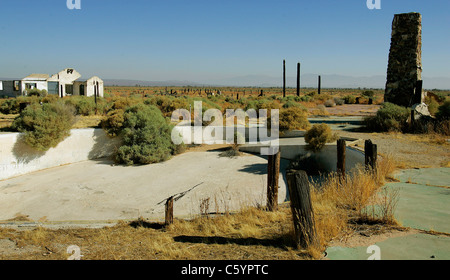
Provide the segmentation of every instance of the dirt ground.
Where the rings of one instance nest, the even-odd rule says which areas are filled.
[[[419,135],[395,133],[366,133],[356,132],[340,131],[337,133],[341,136],[350,137],[365,140],[372,140],[373,143],[377,145],[378,153],[382,155],[392,155],[397,164],[397,168],[403,169],[416,168],[426,168],[449,167],[450,159],[450,143],[440,136],[432,135]],[[364,141],[360,141],[357,147],[364,148]]]

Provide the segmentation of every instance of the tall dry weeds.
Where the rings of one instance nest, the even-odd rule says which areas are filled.
[[[349,220],[355,216],[362,217],[366,214],[365,209],[373,200],[384,184],[386,179],[396,169],[392,156],[385,156],[378,161],[376,170],[367,170],[361,166],[356,168],[343,177],[336,173],[329,174],[325,181],[321,184],[313,183],[311,187],[311,197],[315,214],[316,231],[317,231],[319,242],[318,248],[310,248],[311,253],[317,256],[317,252],[323,251],[329,242],[341,234],[349,231]],[[395,209],[394,197],[387,196],[386,194],[381,202],[382,215],[382,221],[386,221],[393,222],[393,212]]]

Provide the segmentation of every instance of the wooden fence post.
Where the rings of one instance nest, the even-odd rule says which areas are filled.
[[[268,155],[268,172],[267,195],[267,211],[274,211],[278,210],[278,195],[279,177],[280,163],[281,155],[279,150],[278,153],[274,155]]]
[[[346,158],[346,141],[342,139],[339,139],[337,142],[337,171],[340,176],[344,177],[345,175],[346,169],[345,171]]]
[[[377,145],[373,144],[371,140],[366,140],[364,149],[365,151],[365,164],[366,170],[374,170],[376,169],[377,161]]]
[[[287,179],[289,191],[290,202],[293,219],[295,235],[295,241],[298,247],[306,248],[317,243],[314,216],[311,200],[308,177],[305,171],[289,170],[287,173]]]
[[[168,198],[165,205],[165,225],[167,226],[173,223],[173,208],[174,198],[173,196],[169,198]]]

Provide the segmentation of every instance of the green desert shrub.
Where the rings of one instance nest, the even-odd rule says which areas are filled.
[[[43,103],[42,105],[34,103],[27,107],[14,121],[12,125],[12,129],[23,133],[23,139],[25,143],[39,151],[46,151],[51,148],[56,146],[67,137],[70,135],[70,130],[75,120],[75,110],[73,107],[62,102],[57,102],[53,103]]]
[[[281,109],[279,115],[279,128],[281,132],[285,131],[300,130],[305,130],[309,128],[310,124],[307,118],[308,115],[306,109],[299,107],[292,107],[285,109]]]
[[[384,132],[393,131],[402,131],[406,129],[407,120],[410,116],[410,111],[408,108],[400,106],[390,103],[383,103],[381,107],[377,112],[375,116],[366,117],[364,121],[366,128],[372,131]]]
[[[0,112],[3,114],[18,114],[20,109],[20,106],[18,100],[15,98],[10,98],[12,99],[7,99],[2,102],[0,106]]]
[[[344,97],[344,100],[345,104],[356,104],[356,97],[352,95],[348,95]]]
[[[340,106],[345,104],[345,100],[338,97],[336,97],[333,99],[336,105]]]
[[[290,100],[288,101],[287,102],[283,104],[282,108],[287,109],[293,107],[302,108],[300,109],[305,109],[304,106],[299,103],[295,101]]]
[[[450,120],[450,100],[446,100],[441,106],[439,106],[436,114],[436,118],[439,120]]]
[[[77,96],[72,96],[70,97],[65,99],[65,102],[74,106],[76,110],[77,115],[81,115],[86,116],[95,115],[96,113],[102,115],[106,110],[107,106],[106,101],[102,98],[97,98],[97,105],[96,102],[95,97]]]
[[[365,90],[367,91],[363,91],[361,95],[364,97],[368,98],[372,98],[376,95],[375,94],[372,90]]]
[[[439,107],[439,103],[437,102],[435,98],[431,97],[426,97],[424,101],[424,102],[428,107],[428,109],[431,115],[435,116],[437,112]]]
[[[305,137],[305,142],[308,144],[306,149],[316,152],[320,151],[326,144],[326,143],[330,143],[336,141],[337,139],[337,135],[333,133],[330,127],[326,124],[316,124],[310,129],[306,132]]]
[[[329,99],[325,101],[324,104],[325,107],[335,107],[336,105],[335,101],[333,99]]]
[[[38,103],[38,98],[36,97],[19,97],[15,98],[12,98],[4,100],[3,102],[0,106],[0,112],[3,114],[19,114],[20,112],[20,104],[23,103]]]
[[[124,110],[120,109],[116,109],[108,112],[106,118],[101,123],[102,128],[104,129],[109,136],[114,137],[119,135],[122,129],[124,121]]]
[[[171,127],[166,120],[161,112],[157,107],[140,103],[127,108],[124,113],[124,120],[121,133],[123,144],[118,150],[116,157],[117,161],[126,165],[141,164],[148,164],[160,162],[167,160],[172,154],[179,150],[171,141]]]
[[[48,94],[47,90],[43,89],[44,90],[40,90],[35,88],[33,89],[27,90],[27,96],[31,96],[46,97]]]

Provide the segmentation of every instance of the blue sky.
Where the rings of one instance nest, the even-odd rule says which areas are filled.
[[[368,10],[365,0],[316,0],[312,1],[292,0],[208,0],[81,0],[81,10],[68,10],[65,0],[0,0],[0,77],[23,77],[30,73],[55,73],[66,67],[73,67],[85,76],[97,75],[105,79],[177,80],[198,81],[248,75],[262,75],[279,76],[283,58],[287,61],[288,75],[295,76],[297,62],[302,62],[302,73],[336,74],[356,76],[386,75],[392,20],[395,13],[420,12],[423,16],[423,75],[429,77],[450,77],[450,16],[450,0],[381,0],[382,10]]]

